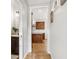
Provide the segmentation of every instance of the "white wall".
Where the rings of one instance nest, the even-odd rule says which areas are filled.
[[[67,54],[67,37],[66,36],[67,30],[66,26],[67,27],[66,23],[67,25],[67,3],[65,3],[65,4],[57,9],[54,13],[54,22],[50,24],[50,46],[49,44],[50,48],[50,51],[53,56],[54,59],[67,59],[66,52]]]
[[[22,42],[23,46],[23,49],[22,47],[23,51],[23,57],[24,55],[27,51],[28,47],[27,49],[28,45],[27,42],[28,44],[28,38],[27,40],[28,37],[27,26],[28,14],[27,16],[28,12],[28,6],[27,5],[25,6],[23,12],[24,10],[24,14],[22,16],[22,29],[23,39],[22,37],[23,43]]]
[[[30,31],[31,33],[30,29],[31,31],[30,27],[31,23],[29,22],[31,22],[29,18],[29,12],[30,10],[28,4],[26,7],[27,10],[24,10],[28,12],[26,12],[24,18],[25,16],[24,20],[25,19],[23,22],[23,36],[24,34],[23,39],[23,56],[25,57],[27,54],[28,53],[30,52],[30,46],[31,48],[30,42],[32,41],[29,41],[31,37],[30,36]]]
[[[11,27],[16,26],[14,27],[19,27],[19,20],[20,22],[19,16],[17,20],[16,10],[17,11],[21,12],[21,7],[22,7],[20,3],[20,1],[15,0],[11,0],[13,1],[10,3],[12,3],[11,6]],[[20,6],[20,7],[19,8],[19,6]],[[20,17],[20,14],[19,15]]]
[[[21,59],[23,59],[26,54],[29,50],[29,45],[28,32],[29,34],[28,30],[28,26],[29,22],[28,24],[29,18],[29,7],[27,1],[23,0],[22,3],[23,4],[22,11],[22,25],[21,23],[22,28],[21,26],[22,32],[22,37],[21,44],[20,45],[22,46],[20,46],[22,50],[23,51],[19,51],[22,52],[23,55],[22,56],[23,58]]]

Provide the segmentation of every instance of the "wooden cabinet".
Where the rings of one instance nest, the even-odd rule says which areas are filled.
[[[19,37],[11,37],[11,54],[18,55],[19,55]]]
[[[43,34],[32,34],[32,43],[43,43],[43,41],[45,38],[45,33],[41,33]]]
[[[45,29],[45,22],[36,22],[36,29]]]

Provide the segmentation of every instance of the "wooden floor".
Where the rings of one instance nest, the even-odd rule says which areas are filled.
[[[51,56],[47,51],[47,46],[43,43],[33,43],[32,46],[32,52],[27,54],[24,59],[52,59]]]
[[[39,42],[39,44],[35,43],[33,44],[32,45],[32,52],[27,54],[24,59],[51,59],[51,55],[48,53],[46,49],[47,49],[45,44],[43,43],[40,44]]]
[[[51,59],[51,55],[47,53],[42,52],[44,53],[41,52],[39,53],[30,53],[27,55],[26,56],[24,59]]]

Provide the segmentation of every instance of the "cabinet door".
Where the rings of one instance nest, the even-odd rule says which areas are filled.
[[[42,34],[32,34],[32,43],[43,43],[43,41],[45,38],[45,34],[44,33]]]
[[[11,37],[11,54],[19,55],[19,37]]]
[[[45,22],[36,22],[36,29],[45,29]]]

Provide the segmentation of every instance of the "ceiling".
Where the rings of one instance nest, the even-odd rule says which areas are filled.
[[[50,3],[50,0],[27,0],[27,1],[30,6],[35,5],[46,5]]]

